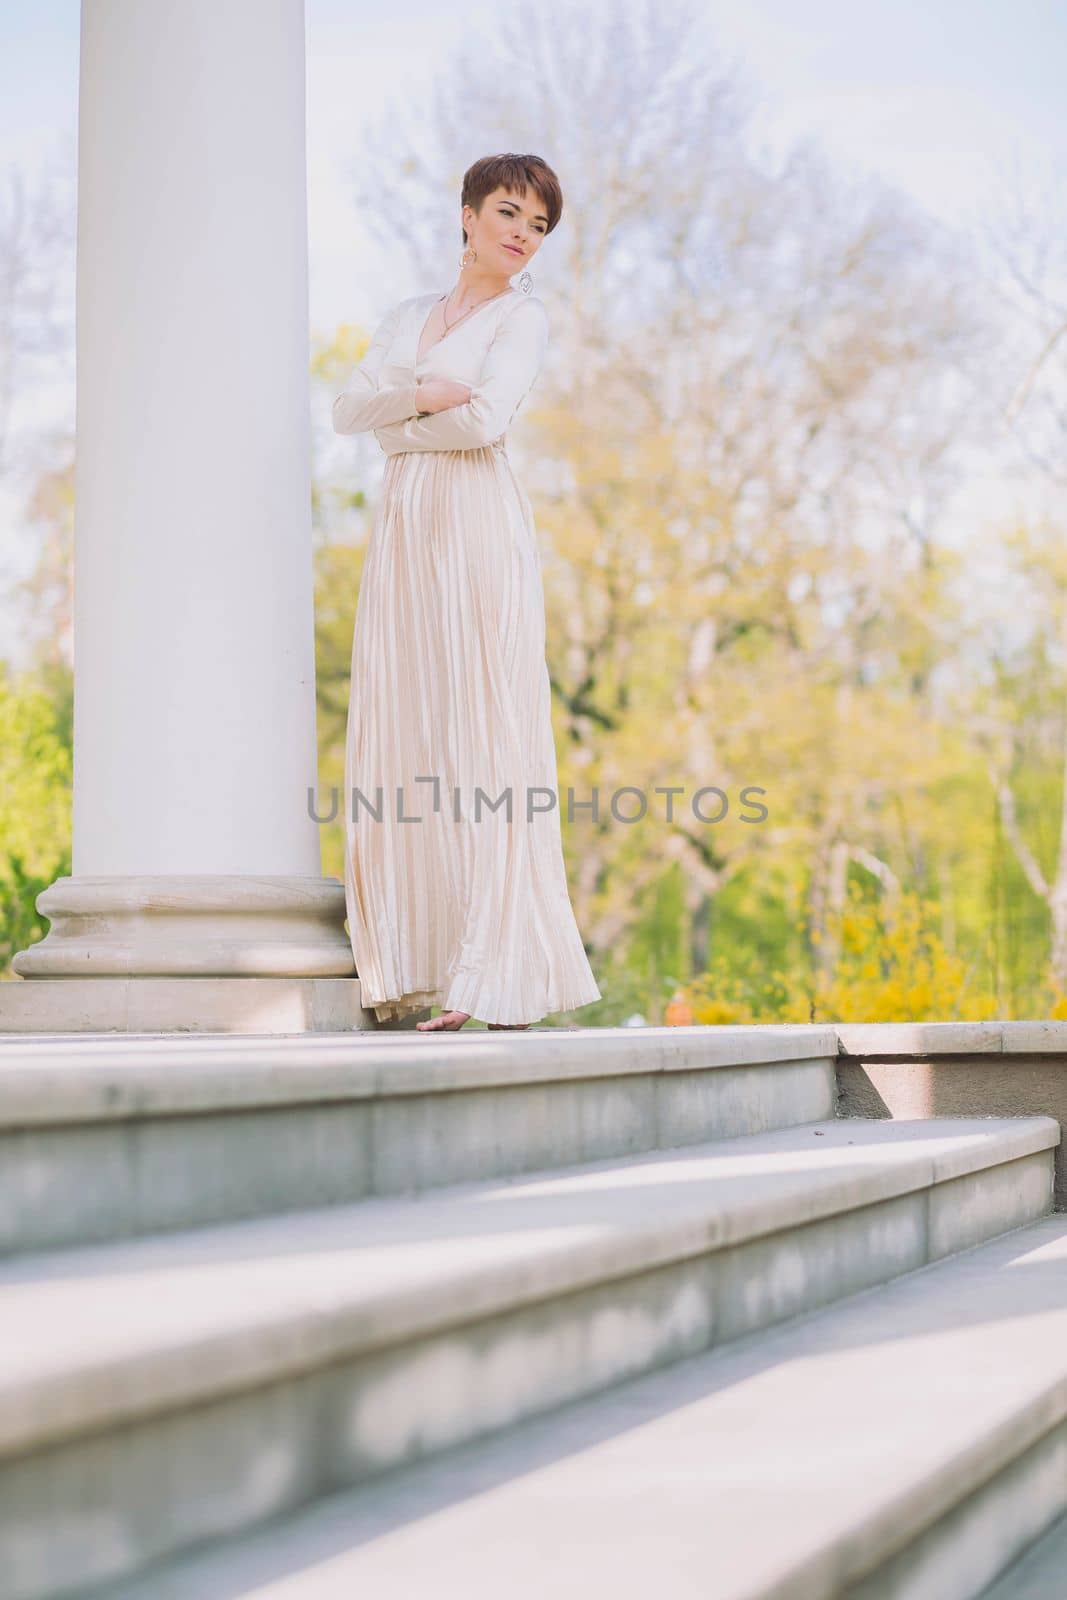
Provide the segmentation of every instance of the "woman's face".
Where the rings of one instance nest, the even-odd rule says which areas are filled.
[[[547,217],[544,203],[532,185],[528,184],[525,198],[500,187],[485,197],[478,215],[468,206],[463,209],[462,223],[477,253],[479,264],[511,274],[525,267],[542,243],[547,227]]]

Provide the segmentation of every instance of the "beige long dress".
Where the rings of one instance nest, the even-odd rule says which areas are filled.
[[[576,925],[565,874],[545,646],[545,615],[540,560],[531,505],[507,458],[505,431],[537,378],[547,346],[548,323],[543,301],[510,288],[475,308],[418,358],[420,336],[439,294],[406,298],[387,314],[333,409],[333,429],[344,434],[373,430],[387,458],[363,570],[355,617],[344,780],[345,884],[349,931],[364,1002],[382,1022],[436,1004],[491,1023],[527,1023],[588,1004],[601,997]],[[415,382],[432,377],[454,378],[472,386],[470,402],[423,418],[416,416]]]

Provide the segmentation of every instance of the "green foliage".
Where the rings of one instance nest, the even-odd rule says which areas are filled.
[[[830,918],[827,932],[833,936],[836,954],[831,970],[820,978],[799,961],[778,968],[744,953],[719,956],[686,990],[697,1022],[709,1023],[986,1020],[998,1014],[995,995],[983,989],[961,957],[948,950],[939,931],[940,907],[909,891],[890,901],[870,895],[854,880],[848,883],[846,906]],[[812,935],[817,946],[822,936]]]
[[[839,939],[839,956],[828,978],[814,986],[813,1021],[869,1021],[985,1020],[996,1016],[996,998],[976,981],[970,981],[965,960],[947,949],[936,925],[940,908],[910,890],[890,899],[867,896],[855,882],[849,882],[847,904],[834,920]]]
[[[54,880],[71,871],[71,793],[72,771],[70,676],[54,671],[45,688],[28,680],[14,684],[5,666],[0,662],[0,978],[11,977],[10,957],[46,933],[48,922],[36,912],[34,901]]]

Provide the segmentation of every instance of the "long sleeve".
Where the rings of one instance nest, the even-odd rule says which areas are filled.
[[[332,409],[333,430],[340,434],[352,434],[370,430],[382,424],[393,423],[417,416],[416,382],[378,388],[378,376],[401,319],[411,301],[405,300],[388,312],[376,331],[362,361],[354,369],[344,390],[334,398]]]
[[[536,380],[542,366],[548,342],[548,321],[544,306],[538,299],[521,303],[502,318],[487,351],[480,381],[471,387],[470,401],[424,417],[375,427],[375,433],[386,455],[414,451],[442,451],[471,449],[488,445],[501,437]]]

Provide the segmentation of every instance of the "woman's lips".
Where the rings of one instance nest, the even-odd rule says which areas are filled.
[[[521,256],[524,253],[514,247],[507,246],[505,243],[504,248],[514,254]]]

